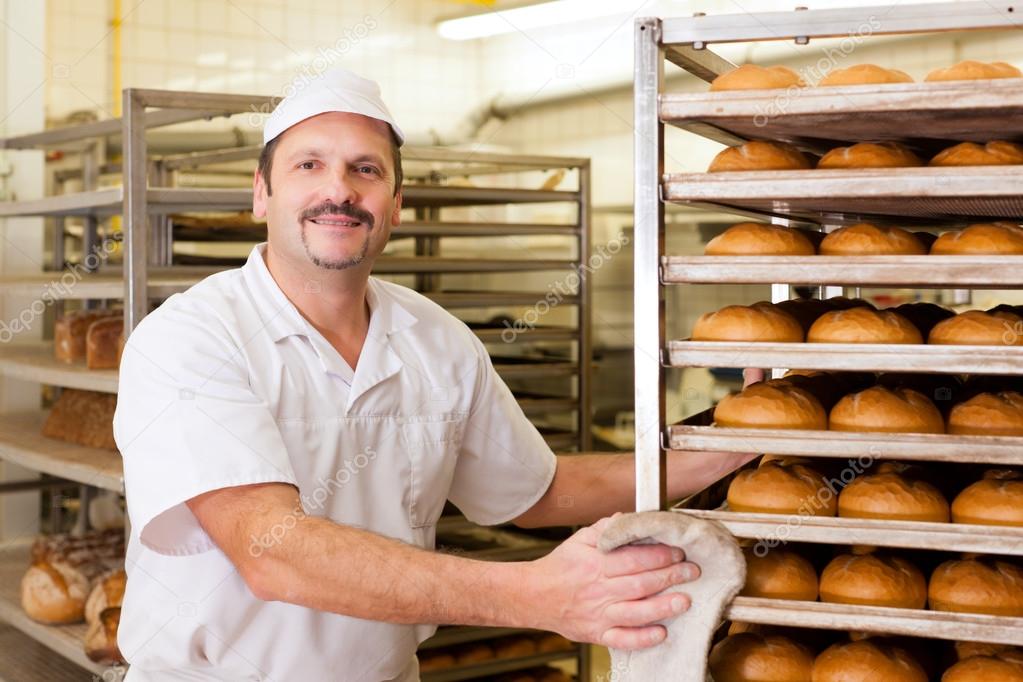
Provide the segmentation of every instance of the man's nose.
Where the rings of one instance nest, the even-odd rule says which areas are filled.
[[[358,204],[360,196],[348,172],[346,171],[335,171],[327,174],[327,180],[322,189],[323,195],[320,199],[329,200],[338,205],[348,202],[352,204]]]

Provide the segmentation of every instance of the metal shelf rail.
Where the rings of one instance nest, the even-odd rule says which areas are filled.
[[[635,318],[637,511],[660,510],[667,505],[664,474],[666,450],[713,450],[837,457],[879,452],[881,457],[940,462],[1022,464],[1020,438],[723,428],[712,427],[710,412],[671,426],[665,419],[665,380],[668,367],[719,366],[1023,374],[1023,359],[1015,349],[937,346],[885,347],[835,344],[715,343],[666,339],[664,287],[680,284],[771,284],[777,301],[794,284],[947,288],[1020,288],[1021,257],[714,257],[665,255],[665,207],[672,203],[789,225],[810,222],[829,227],[868,219],[892,223],[959,224],[972,220],[1023,215],[1020,167],[996,167],[665,174],[664,126],[668,124],[728,145],[754,139],[782,140],[814,153],[862,140],[900,140],[925,154],[964,140],[1014,139],[1023,135],[1023,109],[1023,79],[803,88],[782,108],[771,104],[781,91],[665,93],[666,60],[708,82],[735,66],[709,49],[717,43],[771,40],[807,41],[854,35],[869,17],[872,35],[1019,28],[1011,6],[984,1],[637,20],[635,27]],[[1021,644],[1023,619],[738,597],[727,617],[745,622]],[[890,547],[1019,555],[1020,529],[835,518],[802,518],[787,539],[811,543],[857,543]],[[739,538],[771,539],[787,517],[676,507],[673,511],[721,521]]]

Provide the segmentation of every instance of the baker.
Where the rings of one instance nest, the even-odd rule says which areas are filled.
[[[604,555],[594,547],[605,522],[583,528],[543,559],[510,563],[483,562],[433,551],[437,519],[448,499],[476,524],[585,525],[633,505],[632,455],[554,455],[493,369],[484,346],[465,325],[422,295],[369,275],[400,217],[402,132],[382,102],[377,84],[340,69],[328,73],[281,101],[264,126],[264,146],[254,178],[253,214],[267,219],[268,241],[255,247],[243,267],[211,276],[185,292],[171,297],[132,332],[123,355],[114,430],[123,459],[131,533],[126,563],[128,578],[118,637],[133,682],[176,680],[418,680],[416,648],[440,623],[554,630],[574,640],[628,649],[651,647],[666,638],[659,621],[687,609],[687,599],[659,592],[699,574],[678,550],[662,546],[629,547]],[[691,452],[670,460],[668,493],[675,498],[697,491],[750,457]]]

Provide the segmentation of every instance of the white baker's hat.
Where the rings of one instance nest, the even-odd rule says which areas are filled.
[[[359,114],[386,122],[392,129],[400,146],[406,139],[382,100],[379,86],[376,82],[363,78],[348,70],[339,68],[329,71],[308,82],[280,101],[265,123],[263,133],[264,145],[294,125],[319,114],[331,112],[343,112]]]

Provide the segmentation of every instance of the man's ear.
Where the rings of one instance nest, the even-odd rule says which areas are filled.
[[[400,225],[401,221],[402,197],[402,193],[400,189],[395,196],[395,204],[392,212],[391,221],[390,220],[392,226],[396,226]]]
[[[266,185],[258,168],[254,171],[253,184],[253,207],[252,212],[254,217],[259,218],[266,217],[267,201]]]

